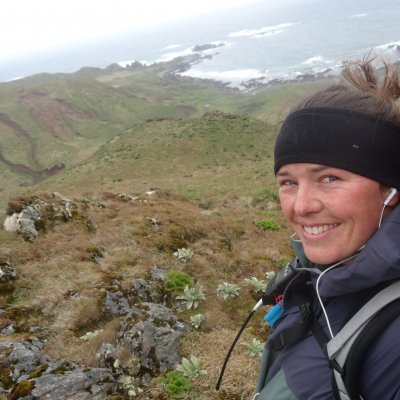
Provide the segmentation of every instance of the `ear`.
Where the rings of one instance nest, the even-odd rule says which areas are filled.
[[[398,202],[399,204],[400,194],[397,192],[396,194],[391,200],[388,204],[389,207],[393,207],[397,206]]]
[[[393,207],[397,205],[399,202],[400,196],[399,191],[393,188],[390,188],[386,194],[386,196],[387,196],[384,204],[389,207]]]

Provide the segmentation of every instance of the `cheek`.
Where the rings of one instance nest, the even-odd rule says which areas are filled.
[[[285,218],[290,219],[290,216],[292,212],[291,210],[293,209],[292,203],[293,203],[288,195],[283,193],[279,193],[279,197],[280,205],[282,212]]]

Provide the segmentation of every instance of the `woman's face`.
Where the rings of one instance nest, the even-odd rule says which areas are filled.
[[[378,228],[380,216],[384,201],[388,194],[388,188],[383,187],[377,182],[353,173],[340,169],[315,164],[301,163],[283,165],[278,172],[276,179],[279,186],[279,196],[283,213],[302,242],[307,257],[313,262],[319,264],[330,264],[350,256],[365,244]]]

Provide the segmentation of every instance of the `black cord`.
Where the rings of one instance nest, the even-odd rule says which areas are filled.
[[[235,346],[243,331],[254,314],[256,310],[257,309],[253,309],[246,319],[235,338],[228,352],[223,365],[218,381],[216,386],[216,390],[219,391],[222,380],[228,361]]]

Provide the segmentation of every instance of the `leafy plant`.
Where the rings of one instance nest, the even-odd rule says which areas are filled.
[[[255,220],[254,223],[256,227],[265,231],[267,230],[276,231],[280,229],[280,225],[275,222],[276,221],[270,220]]]
[[[165,280],[165,287],[167,291],[175,292],[179,293],[183,293],[185,286],[191,287],[195,286],[194,285],[194,281],[191,276],[184,272],[173,270],[167,272]]]
[[[99,329],[92,332],[88,332],[79,338],[82,340],[85,341],[90,341],[104,331],[101,329]]]
[[[186,262],[192,260],[190,259],[194,256],[194,252],[192,250],[184,248],[181,248],[172,254],[180,259],[182,262]]]
[[[261,357],[263,352],[264,344],[257,339],[255,338],[254,337],[250,343],[246,342],[240,343],[247,348],[251,357],[257,357],[255,356]]]
[[[203,321],[204,321],[204,315],[202,314],[197,314],[190,317],[191,325],[196,329],[198,329]]]
[[[166,376],[161,378],[160,380],[165,386],[165,388],[169,395],[173,399],[180,399],[186,397],[186,396],[192,385],[191,380],[184,376],[183,372],[176,370],[169,372]]]
[[[267,278],[268,279],[270,280],[274,278],[275,274],[275,272],[273,271],[267,271],[265,274]]]
[[[204,210],[200,213],[204,216],[212,216],[214,213],[214,211],[210,210]]]
[[[192,309],[190,308],[196,309],[200,300],[205,300],[205,296],[202,287],[195,287],[189,288],[191,287],[187,286],[184,289],[183,296],[178,296],[177,299],[186,301],[186,308],[188,309]]]
[[[129,399],[131,399],[137,396],[138,394],[143,392],[143,390],[139,387],[135,385],[135,381],[133,377],[126,375],[122,375],[119,379],[118,381],[121,388],[126,394],[127,395]]]
[[[217,295],[225,300],[229,298],[233,298],[238,296],[239,287],[235,284],[227,283],[229,282],[225,282],[219,285],[218,286],[217,291]]]
[[[188,378],[192,380],[198,376],[207,374],[206,370],[200,369],[200,361],[198,358],[193,355],[191,355],[190,360],[186,358],[182,358],[182,362],[181,364],[177,366],[176,370],[182,372],[183,375]]]
[[[262,292],[264,291],[266,287],[266,283],[264,281],[260,280],[256,277],[252,276],[254,277],[248,278],[246,278],[245,281],[250,284],[253,288],[253,290],[255,293]]]

